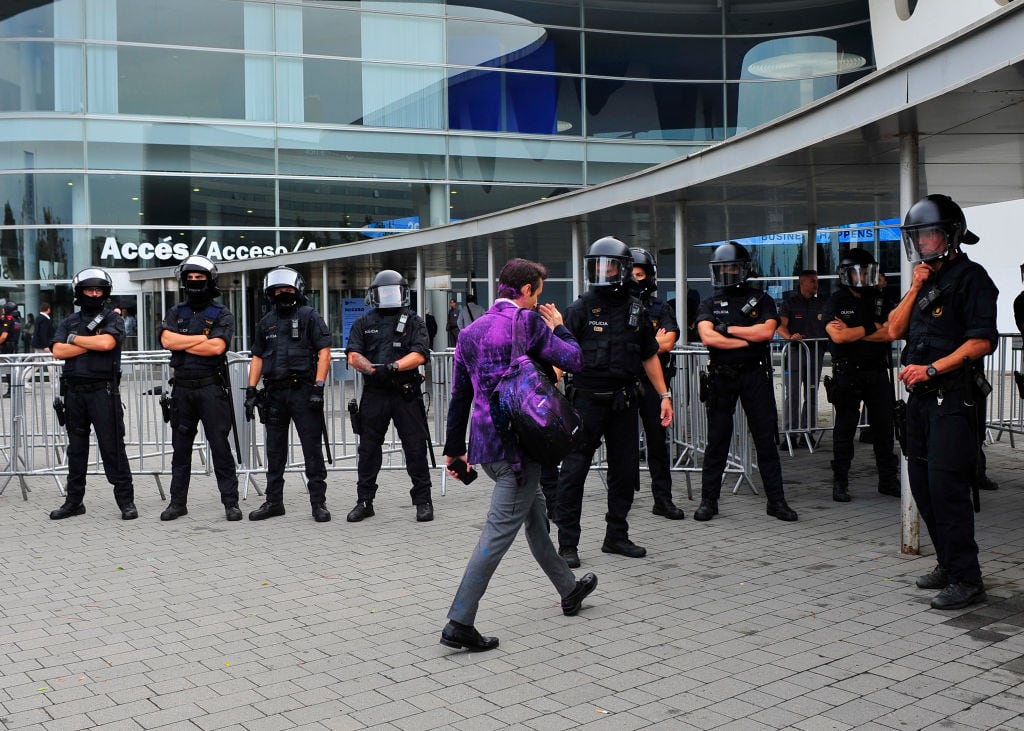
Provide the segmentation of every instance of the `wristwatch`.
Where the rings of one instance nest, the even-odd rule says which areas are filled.
[[[937,370],[933,364],[929,364],[926,370],[926,375],[930,378],[936,378],[939,374]]]
[[[77,334],[75,333],[70,333],[67,338],[66,341],[67,344],[73,344]]]
[[[667,391],[668,392],[660,393],[658,398],[663,399],[671,399],[671,392]]]

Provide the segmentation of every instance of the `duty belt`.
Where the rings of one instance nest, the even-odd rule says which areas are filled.
[[[833,359],[833,366],[836,370],[843,371],[868,371],[885,370],[887,367],[884,362],[874,361],[854,361],[846,359]]]
[[[915,384],[908,389],[914,396],[923,396],[938,392],[946,393],[958,390],[963,387],[963,380],[958,373],[956,377],[948,378],[933,378],[926,381]]]
[[[100,381],[66,381],[66,387],[68,392],[90,392],[105,389],[112,385],[112,381],[106,380]]]
[[[220,382],[220,377],[216,375],[213,375],[198,379],[182,379],[177,377],[170,379],[171,385],[188,389],[197,389]]]
[[[312,380],[306,377],[297,376],[287,377],[287,378],[271,380],[271,381],[264,380],[264,388],[269,391],[275,391],[299,388],[299,387],[312,384]]]
[[[709,363],[708,370],[712,373],[722,373],[726,375],[737,375],[745,371],[768,367],[765,361],[758,360],[758,361],[722,364]]]

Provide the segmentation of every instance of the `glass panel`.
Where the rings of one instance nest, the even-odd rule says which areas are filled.
[[[441,129],[443,121],[444,71],[440,68],[415,68],[407,66],[390,66],[365,63],[362,68],[364,123],[372,126]]]
[[[582,143],[557,140],[529,140],[451,137],[450,142],[452,159],[451,164],[451,179],[494,181],[560,183],[568,185],[582,185],[583,158],[585,149]]]
[[[555,25],[575,27],[580,26],[580,0],[518,0],[514,3],[510,3],[506,0],[456,0],[447,2],[447,11],[450,17],[471,18],[481,20],[498,20],[504,22],[522,21],[547,26]]]
[[[572,238],[571,221],[553,221],[541,223],[527,228],[510,230],[505,237],[494,237],[495,265],[499,271],[504,262],[515,257],[521,257],[542,263],[549,269],[549,279],[546,283],[542,295],[542,301],[555,302],[561,308],[570,302],[571,281],[569,288],[561,287],[551,280],[561,278],[573,279],[572,258],[570,253]]]
[[[540,201],[566,192],[568,188],[562,187],[520,186],[514,187],[485,184],[479,185],[460,184],[451,186],[451,218],[452,222],[499,211],[519,205]]]
[[[50,38],[54,37],[53,20],[53,3],[47,2],[38,7],[30,7],[19,12],[15,12],[13,8],[4,8],[0,17],[0,38],[11,38],[15,37],[30,38]]]
[[[302,75],[304,94],[304,121],[311,123],[346,124],[361,124],[363,116],[362,68],[360,62],[340,61],[307,58],[302,61]],[[287,89],[282,87],[279,78],[278,95],[283,98],[288,95]]]
[[[174,266],[191,254],[205,255],[215,262],[252,260],[293,251],[293,243],[285,240],[287,246],[278,244],[274,233],[265,231],[254,232],[242,229],[161,230],[122,227],[89,230],[88,246],[92,264],[114,268],[153,268]]]
[[[44,119],[0,119],[0,170],[66,168],[82,168],[84,164],[83,125],[81,121]]]
[[[625,32],[656,33],[686,33],[708,35],[719,35],[722,29],[721,2],[706,1],[702,2],[671,0],[652,0],[641,3],[629,3],[628,11],[624,10],[625,4],[620,0],[583,0],[584,12],[584,27]]]
[[[776,33],[782,33],[813,29],[867,20],[869,16],[868,4],[860,0],[833,0],[826,2],[810,1],[786,4],[781,7],[776,3],[727,2],[724,16],[725,32],[729,34],[747,33],[751,34],[764,33],[766,29]]]
[[[579,79],[550,75],[513,73],[500,71],[466,70],[449,70],[452,75],[448,82],[449,128],[463,130],[514,132],[532,134],[581,134],[580,123]]]
[[[723,79],[722,54],[722,40],[717,38],[622,35],[588,32],[585,37],[586,47],[586,71],[588,75],[642,78],[718,80]]]
[[[244,47],[243,3],[232,0],[175,0],[172,4],[162,0],[117,0],[117,40],[132,42],[240,49]]]
[[[361,31],[361,52],[355,55],[365,59],[389,61],[400,61],[416,63],[444,63],[443,24],[441,20],[374,13],[365,13],[360,17]]]
[[[483,66],[524,70],[555,71],[566,73],[580,73],[580,41],[578,32],[548,29],[530,25],[504,25],[492,23],[475,23],[460,21],[449,21],[447,25],[447,62],[456,65]]]
[[[599,80],[590,79],[586,81],[587,135],[594,137],[704,141],[724,139],[723,118],[723,84],[710,84]]]
[[[589,141],[587,147],[587,184],[591,185],[618,178],[645,168],[695,152],[706,149],[707,145],[629,144]]]
[[[221,118],[245,119],[245,57],[240,54],[134,47],[118,47],[117,52],[118,86],[118,111],[122,114],[157,115],[179,117]]]
[[[0,42],[0,112],[33,111],[54,111],[54,44],[49,42]]]
[[[281,181],[281,226],[314,229],[294,232],[291,236],[282,233],[282,241],[300,237],[323,246],[374,238],[380,235],[379,230],[405,231],[420,228],[420,221],[429,218],[430,201],[427,186],[419,184],[352,182]],[[323,228],[351,228],[351,231],[319,231]]]
[[[354,132],[299,129],[280,129],[279,169],[281,174],[381,178],[443,179],[445,175],[445,141],[443,137],[366,131]]]
[[[90,200],[93,211],[102,211],[111,218],[102,221],[95,213],[92,221],[98,225],[141,225],[174,228],[182,225],[273,226],[275,221],[274,184],[272,180],[245,178],[203,178],[165,175],[131,176],[94,174],[90,176]]]
[[[354,12],[338,9],[334,7],[321,7],[305,6],[301,8],[302,16],[302,49],[304,53],[312,54],[361,58],[360,14]],[[358,6],[357,2],[351,5]]]

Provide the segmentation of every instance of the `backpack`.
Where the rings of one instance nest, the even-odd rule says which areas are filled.
[[[520,312],[518,308],[512,319],[512,353],[511,362],[492,392],[490,402],[492,421],[498,433],[507,444],[516,446],[523,455],[545,466],[557,465],[583,438],[582,418],[548,375],[545,367],[523,351],[522,344],[525,338],[516,336],[516,325]]]

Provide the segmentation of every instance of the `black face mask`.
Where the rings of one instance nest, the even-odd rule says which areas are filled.
[[[298,299],[297,293],[284,291],[277,294],[272,297],[272,302],[279,313],[284,314],[290,314],[294,309],[297,303]]]
[[[83,294],[76,299],[83,312],[90,314],[95,314],[101,311],[108,298],[104,295],[98,296],[87,296]]]
[[[211,294],[205,281],[187,281],[184,286],[184,290],[189,304],[195,305],[198,304],[204,304],[211,300]]]

